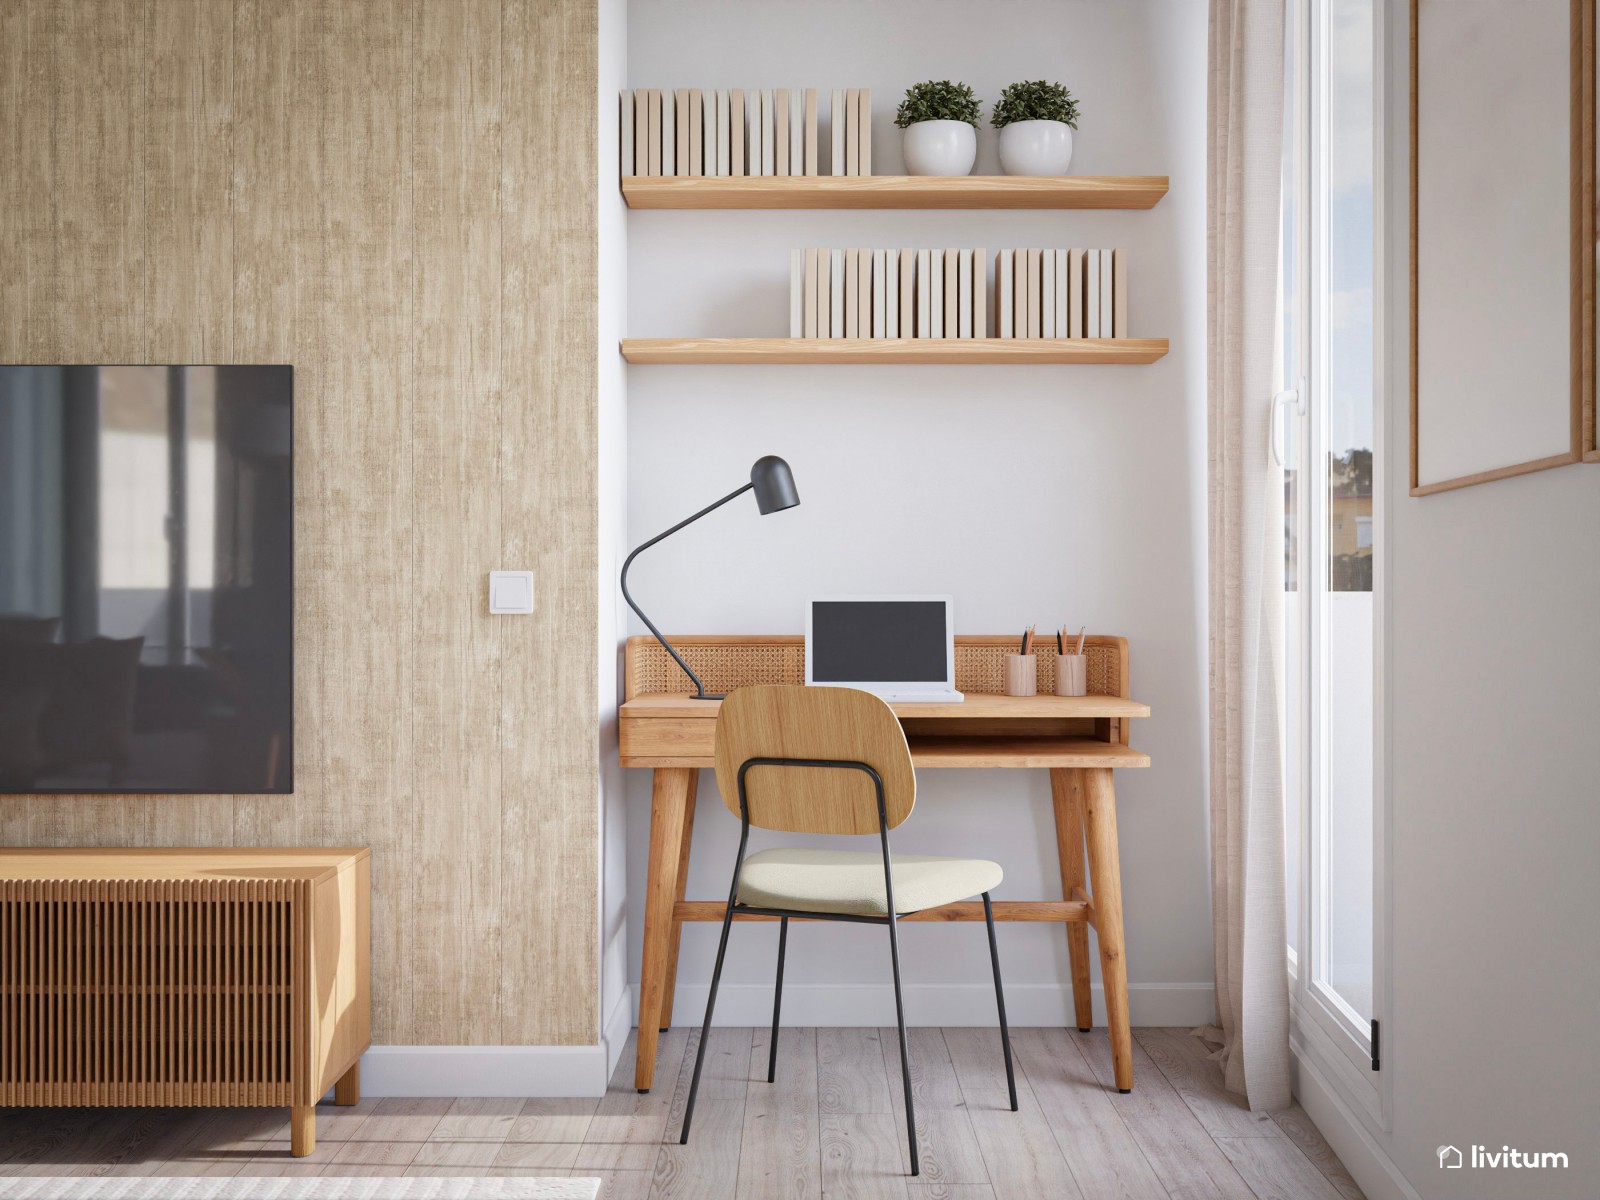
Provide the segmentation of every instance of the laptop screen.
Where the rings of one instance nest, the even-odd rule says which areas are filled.
[[[810,630],[811,681],[818,684],[887,683],[927,683],[947,686],[949,648],[945,600],[813,600]]]

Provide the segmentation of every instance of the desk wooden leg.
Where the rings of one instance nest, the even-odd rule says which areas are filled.
[[[692,770],[690,774],[689,790],[685,805],[678,871],[677,901],[683,901],[686,897],[689,859],[696,805],[699,770]],[[668,959],[659,1024],[660,1031],[665,1032],[672,1024],[677,969],[683,922],[675,916],[672,923]]]
[[[653,772],[649,857],[641,975],[641,994],[637,1036],[636,1089],[645,1093],[652,1085],[674,926],[673,906],[681,893],[680,872],[687,809],[695,787],[696,771],[690,768],[657,768]]]
[[[1119,1091],[1130,1092],[1133,1085],[1131,1033],[1127,1000],[1127,985],[1114,795],[1111,769],[1095,768],[1081,771],[1083,805],[1092,891],[1114,1077]]]
[[[1074,768],[1052,768],[1050,772],[1062,886],[1063,899],[1071,900],[1075,888],[1085,888],[1085,859],[1081,770]],[[1086,1032],[1092,1027],[1092,998],[1087,925],[1081,921],[1066,924],[1076,1025],[1080,1031]]]

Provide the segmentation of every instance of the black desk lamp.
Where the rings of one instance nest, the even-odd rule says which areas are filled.
[[[760,514],[767,515],[797,506],[800,502],[790,467],[781,457],[769,455],[756,460],[751,469],[750,482],[640,545],[629,554],[621,570],[621,591],[628,605],[640,618],[654,636],[696,685],[696,699],[722,699],[721,694],[708,694],[699,678],[634,601],[627,587],[628,568],[640,553],[747,491],[754,491]]]

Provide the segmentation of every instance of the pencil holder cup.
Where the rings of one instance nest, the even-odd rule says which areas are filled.
[[[1032,654],[1011,653],[1004,656],[1004,691],[1007,696],[1030,697],[1037,694],[1037,657]]]
[[[1056,660],[1055,688],[1057,696],[1086,696],[1087,675],[1085,654],[1058,654]]]

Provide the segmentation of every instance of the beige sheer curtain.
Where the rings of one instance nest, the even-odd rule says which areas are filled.
[[[1282,145],[1285,0],[1210,0],[1208,140],[1208,452],[1210,676],[1210,787],[1215,969],[1225,1083],[1258,1111],[1290,1104],[1282,797],[1277,675],[1279,614],[1283,548],[1282,475],[1269,456],[1269,421],[1274,382]]]

